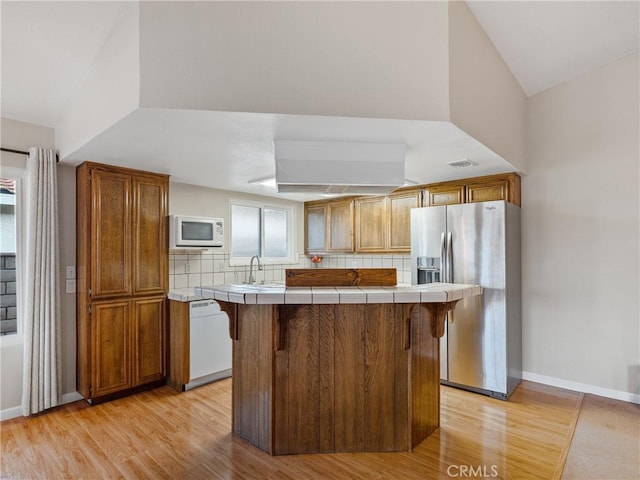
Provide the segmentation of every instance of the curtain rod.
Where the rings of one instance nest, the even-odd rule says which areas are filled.
[[[20,154],[29,156],[29,152],[27,151],[12,149],[10,148],[0,147],[0,151],[4,151],[4,152]],[[60,162],[59,161],[59,155],[56,151],[56,163]]]

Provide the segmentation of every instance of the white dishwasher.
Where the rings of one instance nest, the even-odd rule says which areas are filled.
[[[189,364],[190,368],[189,383],[184,386],[186,390],[223,378],[231,376],[232,360],[232,342],[229,336],[228,316],[220,310],[219,304],[214,300],[190,301],[189,308],[189,321],[190,325],[189,340]]]

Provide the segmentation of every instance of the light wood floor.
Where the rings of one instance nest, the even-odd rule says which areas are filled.
[[[148,478],[197,479],[400,479],[472,478],[547,479],[560,478],[582,399],[582,394],[524,381],[507,402],[446,387],[442,388],[441,428],[410,453],[303,455],[272,457],[230,434],[231,380],[227,379],[180,394],[165,387],[92,407],[83,402],[76,402],[35,417],[9,420],[1,423],[1,478],[42,479]]]

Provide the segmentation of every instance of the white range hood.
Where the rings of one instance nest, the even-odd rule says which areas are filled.
[[[386,194],[403,185],[405,181],[405,145],[397,143],[331,142],[280,140],[274,140],[274,154],[276,166],[276,182],[279,193],[299,192],[325,194]]]

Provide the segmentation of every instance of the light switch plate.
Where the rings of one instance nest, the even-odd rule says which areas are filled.
[[[74,279],[67,279],[66,282],[66,293],[75,293],[76,291],[76,280]]]
[[[76,277],[76,267],[74,266],[67,266],[66,269],[66,278],[69,279],[75,279]]]

